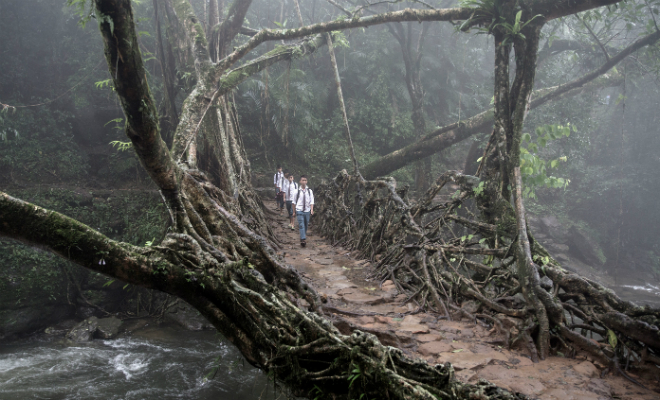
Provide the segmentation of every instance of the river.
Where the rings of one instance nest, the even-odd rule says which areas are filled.
[[[237,349],[213,331],[190,332],[176,326],[152,324],[127,336],[112,340],[95,340],[85,343],[67,343],[63,338],[40,335],[0,344],[0,400],[31,399],[64,400],[93,399],[128,400],[159,399],[194,399],[271,400],[277,397],[272,386],[264,373],[246,363]],[[660,287],[633,282],[615,287],[616,292],[624,298],[655,306],[659,305]],[[217,371],[212,379],[204,379],[209,373],[213,374],[216,366]]]
[[[36,336],[7,343],[0,343],[0,400],[27,399],[45,399],[52,400],[97,399],[129,400],[134,399],[229,399],[244,400],[261,399],[266,400],[275,398],[272,386],[264,373],[246,363],[236,348],[222,339],[217,333],[211,331],[193,332],[170,326],[153,326],[134,332],[131,336],[112,340],[95,340],[85,343],[70,344],[59,338]],[[217,369],[214,379],[205,379],[206,375],[213,372],[215,365]]]

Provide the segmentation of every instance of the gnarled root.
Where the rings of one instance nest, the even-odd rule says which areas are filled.
[[[469,299],[479,303],[477,317],[491,321],[498,330],[505,330],[494,315],[502,314],[519,321],[534,321],[520,332],[520,338],[528,345],[531,357],[543,359],[552,351],[550,344],[552,337],[570,354],[579,348],[614,371],[621,370],[620,365],[642,370],[650,366],[660,366],[660,310],[647,306],[642,307],[620,299],[612,290],[576,274],[565,271],[530,234],[521,200],[512,205],[498,200],[482,199],[479,179],[453,171],[441,175],[432,187],[414,203],[408,199],[406,189],[397,189],[394,180],[366,181],[342,171],[333,181],[317,190],[317,212],[322,215],[321,233],[331,239],[341,238],[362,257],[377,260],[373,274],[376,280],[392,279],[399,291],[411,298],[429,298],[424,307],[445,316],[448,310],[460,310],[459,304]],[[361,204],[353,193],[358,181],[363,190]],[[448,185],[453,185],[454,196],[444,196],[439,193]],[[586,336],[596,333],[596,340]],[[630,364],[630,357],[640,362]],[[494,207],[499,207],[499,214],[494,213]]]

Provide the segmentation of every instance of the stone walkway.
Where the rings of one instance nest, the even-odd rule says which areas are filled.
[[[402,305],[407,296],[398,294],[393,284],[388,280],[379,288],[379,282],[368,281],[370,262],[352,258],[351,253],[341,248],[334,248],[313,231],[314,217],[306,248],[300,248],[298,232],[287,228],[288,220],[285,209],[283,214],[272,217],[272,223],[281,241],[286,262],[298,269],[326,301],[326,305],[336,326],[345,334],[357,329],[375,334],[384,344],[399,347],[411,356],[423,358],[431,363],[451,362],[455,369],[457,378],[469,382],[486,379],[502,387],[537,398],[551,400],[585,400],[616,399],[645,400],[660,399],[659,392],[642,388],[619,376],[607,374],[600,378],[605,367],[592,362],[584,355],[572,359],[554,356],[535,364],[530,360],[526,350],[521,348],[507,349],[498,344],[499,337],[482,325],[469,321],[447,321],[426,313],[415,313],[416,306],[410,303]],[[659,381],[646,379],[642,382],[650,389],[660,390]],[[267,207],[273,211],[275,202],[267,202]]]

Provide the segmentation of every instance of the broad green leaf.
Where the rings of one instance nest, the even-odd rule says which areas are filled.
[[[608,329],[607,335],[608,337],[608,341],[610,345],[613,349],[616,348],[617,344],[618,344],[618,340],[616,335],[613,331]]]

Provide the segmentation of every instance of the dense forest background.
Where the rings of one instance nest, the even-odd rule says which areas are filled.
[[[0,6],[0,187],[10,194],[73,216],[111,237],[141,246],[163,237],[166,217],[160,198],[123,135],[123,115],[104,64],[101,41],[95,22],[81,28],[75,8],[56,1],[6,0]],[[596,275],[605,274],[624,283],[632,276],[651,283],[660,277],[660,210],[657,206],[660,163],[658,61],[657,47],[651,45],[619,64],[599,88],[551,102],[532,111],[525,126],[534,169],[527,174],[528,207],[554,255]],[[427,131],[466,119],[492,106],[493,44],[490,36],[459,34],[450,24],[399,23],[345,31],[336,49],[348,115],[358,159],[363,166],[412,142],[422,134],[414,127],[414,106],[409,83],[417,67],[422,114]],[[351,166],[328,53],[324,50],[304,59],[274,65],[244,82],[231,94],[257,186],[268,186],[275,166],[282,163],[288,171],[310,174],[312,186]],[[642,35],[656,29],[657,2],[630,2],[553,21],[543,29],[536,88],[554,87],[590,71]],[[0,241],[0,263],[11,267],[0,272],[0,283],[17,290],[2,292],[18,303],[60,303],[71,274],[67,263],[51,255],[8,241]],[[456,145],[392,173],[399,183],[420,191],[441,172],[451,169],[471,171],[486,144],[490,128]],[[151,88],[159,105],[164,138],[171,140],[174,121],[165,98],[162,58],[185,55],[160,54],[153,2],[133,1],[138,17],[140,41]],[[284,28],[300,26],[292,0],[270,1],[256,1],[247,17],[250,28]],[[339,18],[342,11],[322,0],[301,2],[301,14],[305,23]],[[195,80],[193,71],[177,70],[174,94],[178,111]],[[92,300],[109,290],[106,278],[93,279],[81,272],[79,287]],[[270,42],[254,52],[251,58],[279,46],[280,42]],[[46,295],[28,296],[18,281]],[[206,13],[204,0],[192,1],[199,15]],[[163,40],[173,40],[161,19]],[[401,4],[382,6],[397,10]]]

